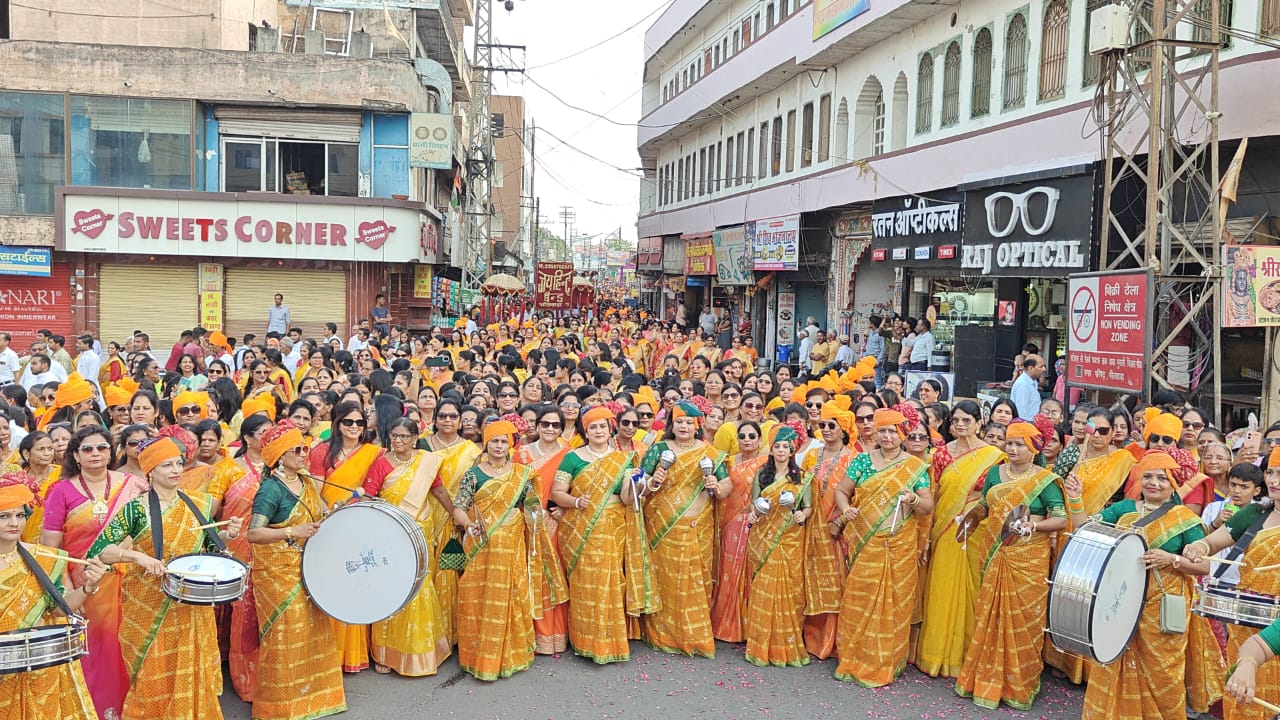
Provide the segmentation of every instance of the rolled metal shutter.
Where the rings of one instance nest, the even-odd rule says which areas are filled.
[[[320,337],[325,322],[335,322],[338,327],[338,334],[345,339],[350,333],[346,318],[346,274],[342,272],[307,270],[274,270],[227,268],[226,273],[225,312],[226,333],[239,339],[246,333],[255,333],[260,341],[264,338],[267,325],[268,307],[273,304],[273,296],[278,292],[285,296],[285,305],[289,307],[293,326],[301,328],[305,337]]]
[[[358,143],[362,120],[361,112],[348,110],[314,110],[279,108],[262,108],[235,106],[216,106],[213,112],[219,123],[219,135],[224,136],[242,136],[352,143]]]
[[[99,332],[103,344],[131,337],[135,329],[147,333],[158,358],[162,348],[166,354],[183,330],[188,330],[198,325],[199,311],[198,276],[196,267],[129,265],[102,265],[99,271]]]

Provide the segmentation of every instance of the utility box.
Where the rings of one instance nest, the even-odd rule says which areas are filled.
[[[1117,50],[1123,50],[1129,46],[1130,12],[1128,6],[1109,4],[1094,9],[1090,14],[1088,46],[1089,54],[1096,55]]]

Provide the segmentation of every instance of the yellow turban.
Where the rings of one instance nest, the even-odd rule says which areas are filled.
[[[30,489],[24,484],[15,483],[0,488],[0,511],[8,511],[17,509],[33,503],[35,496]]]
[[[58,386],[55,398],[55,408],[71,407],[93,398],[93,385],[86,380],[78,373],[71,373],[65,382]]]
[[[1169,413],[1162,413],[1147,421],[1144,431],[1144,440],[1148,441],[1152,435],[1158,435],[1172,437],[1176,442],[1180,440],[1183,428],[1182,421],[1176,416]]]
[[[209,344],[215,347],[223,348],[225,350],[230,348],[227,336],[223,333],[218,331],[214,331],[210,335],[208,339]]]
[[[185,450],[176,440],[166,437],[146,439],[139,453],[138,463],[145,476],[161,464],[170,459],[183,457]]]
[[[1280,447],[1273,449],[1268,458],[1267,467],[1280,467]]]
[[[612,428],[615,420],[615,414],[605,406],[596,406],[582,415],[581,422],[584,429],[588,427],[592,424],[601,420],[607,420]]]
[[[103,390],[105,404],[108,408],[129,405],[131,401],[132,394],[123,388],[113,385],[109,385]]]
[[[1006,431],[1006,439],[1023,439],[1025,444],[1034,452],[1038,452],[1042,450],[1044,446],[1044,441],[1042,433],[1033,424],[1023,421],[1019,421],[1011,424]]]
[[[301,431],[291,422],[283,419],[279,424],[274,426],[263,435],[260,445],[260,452],[266,465],[273,468],[286,453],[298,447],[305,445]]]
[[[834,420],[850,438],[857,437],[855,426],[855,415],[847,410],[840,407],[835,401],[824,403],[819,416],[824,420]]]
[[[172,404],[175,414],[178,408],[197,405],[201,408],[199,416],[202,420],[208,417],[208,411],[207,404],[209,400],[209,395],[204,392],[196,392],[187,390],[179,393],[175,396]]]
[[[906,422],[905,416],[899,411],[888,409],[877,409],[874,413],[874,425],[877,430],[886,427],[896,427]]]
[[[1139,478],[1147,472],[1153,470],[1162,470],[1167,471],[1174,470],[1178,470],[1180,467],[1177,461],[1170,455],[1162,451],[1157,450],[1144,453],[1143,457],[1134,470],[1135,477]]]
[[[491,440],[505,435],[509,441],[513,441],[517,433],[517,429],[510,421],[502,420],[497,420],[488,424],[484,427],[482,435],[483,443],[486,447]]]
[[[116,384],[130,394],[131,398],[140,388],[139,382],[129,377],[121,378]]]
[[[241,405],[242,418],[246,418],[259,412],[264,412],[274,422],[276,414],[276,404],[273,397],[270,393],[264,393],[255,397],[244,400]]]

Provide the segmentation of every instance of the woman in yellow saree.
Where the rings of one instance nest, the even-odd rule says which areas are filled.
[[[340,660],[329,620],[304,592],[301,575],[301,558],[307,539],[315,535],[326,513],[318,482],[304,472],[307,456],[301,431],[286,420],[266,432],[260,440],[265,473],[254,501],[248,540],[252,545],[254,594],[260,627],[257,681],[251,714],[254,720],[309,720],[342,712],[347,709]]]
[[[67,554],[55,548],[19,542],[27,517],[27,509],[35,499],[31,478],[12,473],[0,476],[0,633],[67,622],[65,617],[45,591],[31,568],[36,563],[61,592],[69,610],[77,613],[96,591],[109,568],[96,560],[81,566],[82,585],[69,591]],[[0,675],[0,718],[52,720],[92,720],[97,717],[79,660],[39,670]]]
[[[582,416],[587,445],[565,455],[555,476],[552,498],[565,514],[558,530],[559,547],[568,584],[568,634],[575,652],[600,664],[630,660],[627,615],[641,615],[648,607],[645,588],[644,544],[631,477],[635,454],[611,449],[609,442],[612,434],[613,413],[600,405]]]
[[[808,442],[804,425],[797,422],[780,426],[770,446],[770,460],[761,467],[753,480],[747,551],[748,584],[745,623],[745,660],[759,666],[799,667],[809,664],[810,658],[804,645],[803,628],[806,595],[804,571],[805,525],[812,508],[812,474],[801,471],[795,462],[796,450]]]
[[[520,446],[514,454],[515,463],[531,468],[537,477],[537,489],[539,501],[543,507],[547,507],[553,496],[553,484],[566,453],[570,450],[569,443],[561,437],[564,427],[564,417],[557,406],[549,405],[539,406],[536,421],[538,440],[530,444]],[[568,647],[568,608],[563,604],[552,607],[542,618],[535,620],[535,653],[540,654],[553,654],[565,652]],[[545,517],[553,542],[557,539],[557,522],[549,514]]]
[[[31,476],[38,484],[39,491],[23,534],[23,541],[29,543],[39,540],[42,528],[43,504],[49,490],[60,477],[61,468],[57,461],[54,443],[50,435],[46,432],[37,430],[28,434],[20,443],[17,452],[21,471]]]
[[[715,647],[710,618],[715,547],[714,513],[711,498],[723,499],[730,495],[723,454],[697,437],[703,413],[693,402],[679,401],[672,406],[666,437],[649,448],[641,464],[650,478],[645,488],[644,518],[658,596],[659,609],[643,618],[643,638],[648,645],[664,652],[714,657]],[[664,468],[662,458],[668,450],[674,455],[674,461]],[[703,459],[710,465],[710,472],[704,472]]]
[[[1065,505],[1057,476],[1034,464],[1035,455],[1043,449],[1043,434],[1028,422],[1014,422],[1007,428],[1005,450],[1009,462],[989,471],[979,504],[965,515],[957,532],[962,538],[971,534],[973,552],[980,564],[981,583],[977,598],[974,634],[956,683],[956,692],[984,708],[995,709],[1002,702],[1019,710],[1029,710],[1040,689],[1050,561],[1050,534],[1067,528]],[[1003,542],[1002,531],[1011,512],[1025,508],[1028,516],[1014,522],[1010,529],[1019,536],[1011,543]]]
[[[909,650],[911,625],[916,597],[919,531],[916,524],[933,509],[927,462],[906,452],[904,446],[906,419],[898,410],[882,409],[875,411],[876,447],[855,457],[837,487],[835,497],[836,515],[830,526],[831,535],[842,534],[849,549],[850,565],[844,580],[838,632],[838,664],[834,677],[868,687],[880,687],[892,683],[905,669]]]
[[[209,533],[200,528],[212,514],[212,497],[199,493],[188,495],[179,491],[186,449],[174,438],[162,437],[147,440],[139,454],[139,463],[151,484],[150,493],[130,501],[105,528],[88,553],[106,563],[132,563],[139,568],[127,571],[122,581],[122,618],[119,643],[131,683],[121,718],[143,720],[153,718],[198,719],[223,717],[218,699],[223,687],[214,607],[175,602],[160,587],[168,561],[185,554],[214,552],[217,548]],[[218,533],[224,541],[237,537],[242,523],[234,519]]]
[[[951,424],[954,440],[945,447],[953,460],[940,475],[928,544],[929,564],[926,581],[923,617],[915,655],[917,668],[926,675],[953,677],[958,675],[973,632],[975,601],[978,583],[968,546],[955,538],[956,522],[978,500],[978,491],[989,470],[1006,457],[1001,450],[988,445],[976,436],[981,410],[976,404],[959,401],[954,408],[961,418]]]
[[[440,459],[439,477],[449,497],[456,497],[465,471],[470,468],[481,452],[476,443],[467,440],[459,435],[461,404],[450,398],[442,398],[436,407],[434,433],[426,440],[427,450]],[[434,573],[433,579],[446,635],[452,645],[457,643],[456,605],[458,573],[450,570],[441,570]],[[431,519],[436,537],[428,538],[434,553],[432,567],[439,568],[439,555],[449,538],[453,537],[451,519],[442,507],[432,506]]]
[[[545,528],[545,511],[539,504],[532,472],[510,461],[510,448],[517,431],[510,421],[496,420],[483,428],[484,456],[463,475],[454,506],[474,517],[467,531],[464,546],[468,560],[458,584],[458,657],[461,668],[480,680],[490,681],[510,676],[531,666],[534,658],[534,619],[542,617],[549,608],[565,601],[568,592],[560,564]]]
[[[723,501],[716,503],[715,512],[720,539],[717,550],[719,554],[715,570],[717,579],[713,593],[711,619],[714,638],[727,642],[743,642],[745,638],[743,608],[745,600],[746,554],[752,486],[757,473],[770,459],[769,454],[759,452],[764,440],[759,423],[747,420],[736,423],[736,443],[740,452],[727,461],[729,468],[728,478],[733,488]]]
[[[814,489],[816,521],[806,524],[807,541],[805,563],[806,613],[804,631],[805,646],[809,653],[824,660],[835,654],[840,615],[841,589],[847,569],[848,548],[841,534],[829,532],[831,521],[837,517],[837,488],[846,476],[849,465],[856,455],[847,445],[851,437],[856,437],[854,414],[847,409],[848,404],[840,399],[843,395],[823,404],[818,425],[824,446],[814,455]]]
[[[1204,528],[1198,515],[1180,503],[1170,471],[1178,468],[1177,462],[1164,452],[1147,452],[1135,472],[1141,483],[1141,500],[1124,499],[1101,512],[1100,521],[1139,532],[1147,539],[1148,551],[1141,557],[1148,570],[1147,592],[1137,631],[1121,657],[1107,666],[1090,665],[1082,720],[1181,720],[1186,716],[1186,691],[1183,684],[1188,636],[1185,632],[1162,633],[1162,599],[1166,594],[1184,597],[1183,623],[1189,619],[1195,577],[1207,574],[1210,562],[1202,558],[1192,562],[1180,555],[1190,546],[1203,547]],[[1091,519],[1083,510],[1081,478],[1070,477],[1066,487],[1073,525],[1078,527]]]

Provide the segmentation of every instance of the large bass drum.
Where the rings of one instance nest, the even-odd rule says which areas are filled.
[[[1085,656],[1105,665],[1117,660],[1128,646],[1137,630],[1145,602],[1148,578],[1141,558],[1147,550],[1146,541],[1137,533],[1096,522],[1088,522],[1073,532],[1054,569],[1048,605],[1048,631],[1055,645],[1064,652]]]
[[[368,499],[354,502],[339,509],[323,521],[315,535],[307,540],[302,556],[302,580],[307,593],[320,609],[332,618],[348,624],[359,625],[382,621],[395,614],[414,597],[426,576],[428,564],[428,546],[420,528],[409,514],[393,505],[378,499]]]

